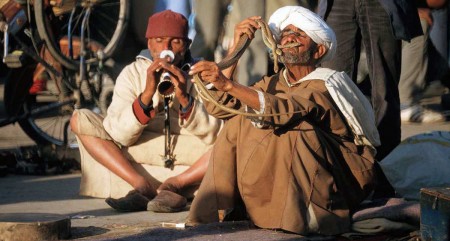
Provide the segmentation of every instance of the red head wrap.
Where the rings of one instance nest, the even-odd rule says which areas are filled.
[[[147,29],[146,34],[146,38],[169,37],[188,38],[188,22],[186,18],[181,14],[174,12],[170,10],[164,10],[166,11],[159,12],[149,17]]]

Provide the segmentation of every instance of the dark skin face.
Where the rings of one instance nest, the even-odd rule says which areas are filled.
[[[293,25],[289,25],[281,31],[280,41],[279,41],[281,45],[285,45],[291,43],[297,43],[301,44],[297,47],[283,49],[284,54],[281,58],[285,64],[306,64],[315,63],[317,60],[317,54],[318,48],[316,43],[303,31]]]
[[[150,51],[152,56],[155,60],[159,58],[161,51],[166,50],[171,50],[175,55],[175,59],[172,64],[178,65],[183,62],[186,52],[191,41],[182,38],[168,37],[159,37],[157,38],[152,38],[148,39],[148,48]]]
[[[175,96],[183,107],[187,106],[189,100],[186,91],[186,79],[187,77],[185,73],[179,69],[180,65],[184,62],[185,55],[188,49],[188,47],[191,41],[188,39],[172,37],[157,37],[157,38],[148,38],[148,48],[154,60],[147,70],[147,77],[145,89],[141,96],[141,99],[143,103],[148,105],[152,103],[152,98],[155,93],[163,70],[170,73],[172,82],[175,87]],[[168,59],[160,59],[160,53],[164,50],[169,50],[173,52],[175,57],[173,61],[169,64]]]

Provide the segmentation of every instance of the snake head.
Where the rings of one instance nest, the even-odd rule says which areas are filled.
[[[275,53],[280,56],[282,55],[282,50],[278,48],[276,48]]]
[[[268,52],[271,59],[274,59],[274,51],[272,49],[268,48]],[[283,55],[282,54],[282,50],[278,48],[276,49],[275,50],[275,54],[279,56]]]

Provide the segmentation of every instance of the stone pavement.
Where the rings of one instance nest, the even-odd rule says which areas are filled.
[[[162,223],[182,223],[187,215],[187,211],[170,214],[165,214],[149,212],[119,213],[113,210],[101,199],[78,196],[81,173],[70,174],[37,176],[8,174],[4,177],[0,177],[0,214],[12,213],[25,214],[36,213],[43,214],[47,213],[64,215],[70,217],[71,223],[71,239],[76,240],[306,240],[297,235],[252,228],[245,222],[209,225],[193,228],[184,229],[162,228]],[[18,125],[11,125],[0,128],[0,150],[13,150],[21,146],[34,145],[34,142],[25,135]],[[441,130],[450,131],[450,122],[440,124],[426,125],[409,124],[403,125],[403,139],[416,134],[434,130]],[[76,157],[77,150],[62,150]],[[26,240],[27,233],[23,233],[17,240]],[[0,103],[0,119],[4,114],[2,108],[4,103]],[[0,102],[2,99],[3,89],[0,87]]]

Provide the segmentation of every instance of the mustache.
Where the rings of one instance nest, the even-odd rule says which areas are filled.
[[[313,54],[313,51],[312,50],[308,50],[306,51],[301,53],[283,52],[283,54],[279,59],[281,63],[286,64],[304,64],[308,63],[311,59]]]
[[[277,46],[278,48],[284,50],[282,49],[286,49],[291,48],[304,46],[304,44],[302,44],[302,43],[291,40],[283,44],[277,44]]]

